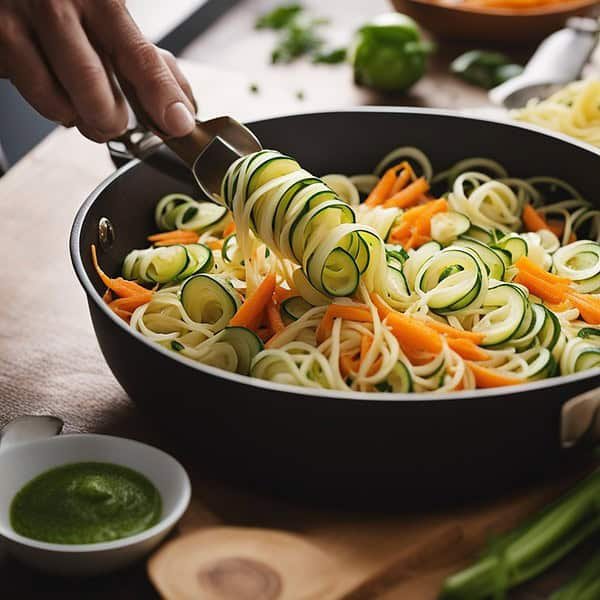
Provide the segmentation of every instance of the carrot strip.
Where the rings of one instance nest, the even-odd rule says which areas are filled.
[[[260,339],[265,343],[272,338],[274,334],[273,330],[268,327],[263,327],[255,329],[255,332]]]
[[[426,352],[436,354],[442,351],[443,347],[442,340],[440,334],[430,328],[423,322],[393,310],[376,294],[372,293],[371,298],[377,309],[381,319],[386,319],[386,324],[398,341],[403,350],[413,356],[421,352]]]
[[[495,369],[487,368],[470,361],[466,361],[468,366],[472,372],[475,378],[477,388],[490,388],[514,385],[517,385],[526,381],[517,377],[506,375]]]
[[[429,191],[430,187],[427,181],[424,177],[420,177],[403,189],[392,196],[383,204],[384,208],[394,207],[405,208],[416,205],[422,195]]]
[[[358,364],[354,359],[352,354],[346,353],[340,355],[339,364],[340,362],[340,371],[343,377],[348,377],[352,372],[356,372],[358,369]]]
[[[277,285],[275,288],[274,295],[277,303],[281,304],[285,300],[294,296],[299,296],[298,292],[294,289],[290,289]]]
[[[365,201],[365,205],[372,207],[382,204],[389,196],[396,181],[398,169],[403,165],[401,163],[388,169],[375,186]]]
[[[316,332],[316,340],[320,344],[330,337],[334,319],[339,318],[361,322],[372,322],[372,315],[366,305],[351,305],[330,304],[327,309]]]
[[[360,361],[364,360],[372,344],[372,336],[366,334],[361,335],[360,357]]]
[[[242,326],[253,330],[258,328],[265,309],[272,297],[276,282],[276,276],[273,274],[269,274],[263,280],[253,293],[249,295],[230,321],[230,325],[235,326]]]
[[[564,220],[556,219],[548,219],[547,224],[548,222],[548,229],[554,233],[558,238],[562,238],[564,232],[565,224]],[[577,237],[575,233],[571,232],[568,242],[571,243],[577,241]]]
[[[234,221],[231,221],[228,226],[224,229],[223,235],[224,239],[236,231],[236,226]]]
[[[285,329],[285,325],[283,321],[281,316],[279,307],[275,300],[275,294],[273,294],[273,298],[271,302],[267,305],[266,311],[267,319],[270,327],[274,332],[276,334]]]
[[[575,306],[578,309],[583,320],[590,324],[600,324],[600,299],[587,295],[575,292],[570,292],[567,297]]]
[[[372,316],[370,311],[366,305],[352,305],[330,304],[327,310],[328,313],[335,318],[340,318],[362,322],[372,322]]]
[[[94,244],[91,245],[92,260],[95,270],[106,287],[120,297],[126,297],[138,295],[144,295],[150,300],[153,292],[134,282],[126,280],[120,277],[114,279],[105,274],[103,270],[100,267],[98,262],[96,248]]]
[[[567,298],[567,299],[557,304],[549,302],[545,302],[545,304],[548,308],[554,312],[563,312],[570,309],[574,307],[573,303]]]
[[[112,309],[114,313],[128,323],[130,322],[131,317],[133,313],[116,307]]]
[[[490,358],[489,354],[470,340],[462,338],[448,338],[447,342],[450,348],[463,358],[474,361],[482,361]]]
[[[383,361],[382,357],[380,355],[373,363],[367,372],[367,376],[371,376],[375,374],[380,368]]]
[[[550,226],[541,213],[538,212],[531,204],[527,203],[524,207],[522,213],[522,217],[523,223],[527,231],[532,232],[536,232],[543,229],[550,230]]]
[[[404,162],[402,165],[402,170],[399,174],[391,190],[390,196],[393,196],[407,186],[411,180],[415,178],[414,172],[412,168],[408,162]]]
[[[565,222],[559,219],[548,219],[547,221],[548,229],[558,237],[561,238],[564,232]]]
[[[361,359],[356,359],[351,353],[345,353],[340,356],[340,370],[343,377],[346,377],[351,374],[359,371]],[[380,357],[376,359],[367,372],[367,376],[371,376],[377,372],[381,366],[382,362],[382,358]]]
[[[485,336],[484,334],[476,332],[458,330],[444,323],[432,320],[426,320],[425,324],[436,331],[445,335],[449,338],[469,340],[475,344],[478,344],[482,342]]]
[[[567,278],[561,277],[547,272],[540,267],[528,258],[524,256],[516,261],[515,265],[519,271],[514,281],[523,285],[528,288],[530,292],[541,298],[545,301],[552,304],[560,304],[564,302],[567,295],[571,290],[570,286],[571,280]]]
[[[208,241],[206,244],[210,249],[215,250],[221,250],[223,246],[224,240],[211,240],[213,241]]]
[[[198,234],[193,231],[178,230],[160,233],[148,236],[148,240],[158,246],[164,246],[191,243],[196,243],[199,238]]]
[[[526,256],[522,256],[516,261],[515,266],[521,271],[526,271],[547,282],[553,285],[569,285],[572,283],[570,279],[558,276],[548,272],[543,269]]]
[[[430,222],[433,215],[442,212],[447,212],[448,206],[446,199],[442,198],[430,201],[424,204],[410,208],[402,215],[400,224],[395,227],[391,233],[391,240],[401,244],[405,249],[416,248],[430,240],[431,238]]]
[[[195,241],[191,241],[187,239],[183,239],[179,240],[171,240],[160,242],[153,243],[155,247],[162,247],[178,245],[183,245],[187,244],[196,243]]]
[[[519,271],[514,280],[515,282],[525,286],[530,292],[547,302],[554,304],[559,304],[563,302],[567,291],[566,286],[562,285],[554,285],[526,271]]]
[[[146,294],[142,295],[139,295],[120,298],[113,300],[109,305],[110,308],[114,310],[116,308],[132,312],[140,306],[148,303],[149,299]]]

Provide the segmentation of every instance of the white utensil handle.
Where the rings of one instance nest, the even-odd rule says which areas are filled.
[[[558,75],[563,81],[572,81],[578,79],[597,43],[597,29],[578,27],[577,23],[582,23],[583,19],[574,19],[569,21],[568,27],[554,33],[543,41],[527,64],[524,74],[533,80],[544,81],[555,81]]]
[[[563,405],[561,413],[561,445],[566,448],[571,447],[585,440],[592,444],[600,442],[600,386],[581,394],[569,400]]]
[[[25,415],[14,419],[4,426],[0,432],[0,452],[15,445],[30,442],[35,440],[48,438],[57,435],[61,432],[63,425],[63,421],[57,417],[51,416],[43,416]]]

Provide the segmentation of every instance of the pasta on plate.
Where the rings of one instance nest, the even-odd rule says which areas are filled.
[[[121,277],[110,278],[95,265],[108,289],[104,299],[111,309],[142,335],[186,358],[252,377],[298,386],[360,392],[443,392],[510,385],[600,367],[600,212],[570,184],[549,176],[518,178],[510,176],[501,164],[481,157],[463,160],[443,172],[435,173],[426,155],[417,148],[401,147],[384,157],[371,174],[317,176],[305,171],[294,159],[270,149],[239,158],[229,169],[214,204],[176,193],[158,200],[154,219],[161,232],[149,237],[152,247],[133,250],[124,258]]]
[[[600,81],[596,79],[581,80],[568,85],[545,100],[531,99],[525,107],[511,112],[511,116],[517,120],[527,122],[562,133],[596,146],[600,147]]]

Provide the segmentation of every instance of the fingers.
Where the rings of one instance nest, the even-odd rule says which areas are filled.
[[[69,97],[78,117],[78,123],[84,134],[97,141],[106,141],[121,134],[127,128],[128,114],[120,92],[115,90],[100,57],[91,44],[72,3],[61,0],[47,0],[38,4],[39,13],[34,23],[40,43],[53,70]]]
[[[17,20],[4,14],[3,31],[0,54],[3,59],[1,68],[2,74],[8,77],[26,100],[41,114],[49,119],[69,126],[73,124],[76,118],[76,113],[69,99],[49,69],[35,43],[30,36],[30,32]]]
[[[156,47],[157,49],[163,59],[171,71],[177,82],[191,103],[194,109],[195,114],[197,111],[197,103],[194,96],[193,91],[189,82],[181,70],[175,57],[172,53],[164,49]]]
[[[122,4],[116,1],[94,3],[95,12],[90,16],[95,24],[100,19],[110,21],[110,27],[93,27],[103,48],[107,52],[119,79],[123,78],[135,92],[137,98],[158,129],[170,136],[181,137],[191,132],[195,124],[193,115],[194,107],[189,97],[192,90],[184,91],[177,80],[186,81],[180,72],[176,75],[169,67],[156,48],[146,41]],[[103,4],[103,10],[98,8]]]

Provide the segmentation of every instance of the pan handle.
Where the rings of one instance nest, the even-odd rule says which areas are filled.
[[[572,398],[563,405],[561,413],[561,443],[564,448],[569,448],[581,443],[592,444],[596,444],[600,443],[600,387],[593,389]]]

